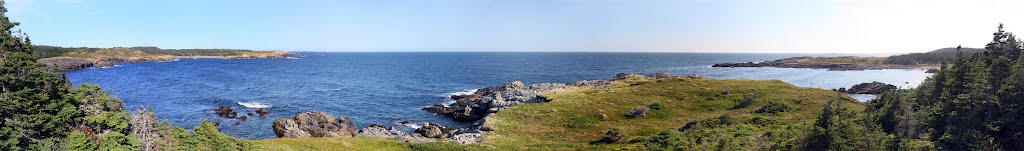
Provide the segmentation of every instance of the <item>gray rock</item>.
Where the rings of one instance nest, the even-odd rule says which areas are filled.
[[[646,117],[649,110],[646,106],[642,107],[639,107],[635,108],[629,112],[626,116],[630,118],[641,118]]]
[[[450,138],[446,140],[451,141],[463,144],[469,144],[482,142],[484,140],[479,136],[482,134],[478,133],[462,133],[464,134],[459,134],[455,135]]]
[[[601,121],[605,121],[609,120],[609,119],[608,115],[607,115],[603,113],[597,113],[597,116]]]
[[[387,137],[400,137],[406,135],[403,131],[396,130],[393,128],[387,128],[382,125],[376,124],[371,124],[371,125],[365,128],[361,129],[358,133],[358,135],[363,136],[368,136]]]
[[[454,135],[457,130],[452,128],[448,128],[438,124],[423,123],[425,124],[421,127],[416,129],[415,132],[416,133],[428,138],[447,138]]]
[[[280,118],[275,120],[273,124],[273,129],[276,135],[280,138],[298,138],[321,137],[354,137],[358,129],[348,117],[342,116],[336,119],[332,116],[326,113],[318,111],[304,112],[291,118]]]

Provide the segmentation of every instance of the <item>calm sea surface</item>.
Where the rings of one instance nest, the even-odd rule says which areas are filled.
[[[696,74],[717,79],[779,79],[799,86],[828,89],[851,86],[859,83],[877,81],[905,87],[915,86],[930,75],[918,70],[827,71],[823,69],[745,68],[710,68],[713,63],[760,61],[799,56],[841,56],[837,54],[745,54],[711,53],[503,53],[497,52],[345,53],[301,52],[307,56],[294,59],[258,59],[236,60],[212,59],[183,59],[171,62],[124,63],[112,68],[82,70],[67,72],[72,83],[97,83],[125,101],[126,107],[133,110],[145,106],[153,108],[159,118],[168,119],[171,123],[188,128],[194,127],[204,119],[221,122],[221,130],[230,135],[252,139],[275,138],[271,126],[274,119],[294,116],[302,111],[319,110],[332,114],[348,116],[361,127],[374,123],[391,124],[408,129],[396,122],[406,120],[415,123],[429,122],[455,126],[468,124],[458,122],[421,111],[422,107],[445,102],[445,95],[518,80],[528,84],[546,82],[568,82],[584,79],[606,79],[620,72],[636,72],[643,73],[666,72],[682,75]],[[214,115],[212,110],[220,105],[229,105],[241,110],[240,115],[256,110],[245,107],[244,103],[270,104],[270,114],[266,117],[250,118],[246,121],[222,118]],[[872,96],[857,96],[863,99]]]

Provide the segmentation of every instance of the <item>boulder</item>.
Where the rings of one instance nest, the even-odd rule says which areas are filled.
[[[358,129],[348,117],[342,116],[336,119],[332,116],[326,113],[318,111],[303,112],[291,118],[279,118],[274,121],[273,125],[273,129],[276,135],[280,138],[298,138],[321,137],[354,137],[357,133]]]
[[[614,80],[621,80],[626,79],[630,77],[637,76],[644,76],[636,73],[618,73],[611,79]]]
[[[405,135],[405,133],[401,131],[393,129],[394,128],[387,128],[383,125],[379,124],[371,124],[371,125],[367,127],[360,130],[359,131],[358,135],[364,136],[368,136],[389,137],[399,137]]]
[[[234,114],[237,115],[237,113],[233,111],[233,110],[230,106],[222,105],[215,110],[218,115],[222,117],[228,117],[232,115],[232,113],[236,113]]]
[[[936,73],[940,71],[939,69],[929,69],[924,72],[926,73]]]
[[[648,112],[649,112],[649,108],[648,108],[645,106],[641,107],[634,108],[633,110],[631,110],[627,115],[626,113],[626,117],[631,118],[641,118],[646,117]]]
[[[514,82],[510,82],[503,85],[502,86],[501,88],[503,88],[502,90],[506,91],[515,90],[519,90],[525,88],[525,84],[523,82],[519,81],[512,81]]]
[[[263,117],[268,114],[269,114],[269,113],[266,108],[260,108],[256,110],[256,114],[257,113],[259,117]]]
[[[602,113],[597,113],[597,115],[598,119],[602,121],[606,121],[610,119],[609,118],[606,114]]]
[[[893,85],[879,82],[873,82],[869,83],[863,83],[855,85],[848,89],[846,89],[846,93],[851,94],[880,94],[890,90],[894,90],[898,88],[897,87]]]
[[[425,124],[421,127],[416,129],[415,132],[416,133],[428,138],[447,138],[454,135],[457,130],[452,128],[448,128],[438,124],[424,123]]]

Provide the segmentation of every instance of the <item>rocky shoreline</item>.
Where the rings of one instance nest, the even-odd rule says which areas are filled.
[[[789,68],[800,68],[823,69],[827,69],[830,71],[856,71],[871,70],[894,69],[908,69],[931,68],[928,67],[904,65],[884,64],[850,64],[828,63],[809,63],[803,62],[800,60],[810,59],[814,59],[814,57],[792,57],[783,59],[769,61],[759,62],[731,63],[720,63],[712,65],[711,67],[766,67]]]
[[[111,67],[119,63],[126,62],[164,62],[175,61],[181,58],[211,58],[234,59],[248,59],[269,58],[273,59],[304,56],[301,54],[284,51],[262,51],[248,52],[235,55],[223,56],[176,56],[161,54],[146,54],[140,51],[132,53],[141,53],[143,56],[128,56],[106,55],[102,55],[86,57],[77,56],[73,57],[69,56],[63,56],[39,59],[37,62],[49,66],[49,68],[61,71],[65,71],[82,69],[95,67],[96,68],[102,68]]]
[[[367,136],[396,138],[403,142],[417,142],[448,141],[466,144],[478,143],[485,140],[481,136],[493,130],[485,125],[489,117],[500,111],[519,104],[534,103],[542,103],[552,101],[539,94],[561,89],[586,87],[591,88],[608,86],[613,81],[622,80],[633,77],[649,77],[657,79],[677,77],[668,73],[659,73],[648,75],[632,73],[621,73],[608,80],[581,80],[568,83],[540,83],[528,85],[520,81],[515,81],[496,86],[481,88],[472,94],[452,95],[447,98],[456,101],[448,105],[438,104],[424,108],[424,111],[451,118],[458,121],[472,122],[472,126],[459,128],[452,128],[437,124],[424,122],[420,127],[409,133],[379,124],[372,124],[355,132],[355,125],[344,116],[340,116],[336,119],[325,113],[317,111],[306,112],[291,118],[280,118],[274,121],[273,130],[278,137],[285,138]]]

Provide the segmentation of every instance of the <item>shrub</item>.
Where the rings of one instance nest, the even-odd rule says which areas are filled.
[[[67,145],[65,149],[70,150],[82,150],[80,151],[96,150],[97,148],[96,144],[90,140],[89,139],[85,134],[79,131],[71,131],[65,139],[65,144]]]
[[[758,116],[753,118],[752,118],[750,122],[754,124],[761,125],[769,125],[774,123],[774,120],[764,117]]]
[[[659,118],[670,118],[672,114],[673,113],[671,109],[664,105],[660,103],[653,103],[647,106],[650,110],[648,114],[648,117]]]
[[[648,108],[650,108],[652,110],[660,110],[665,108],[664,105],[663,105],[660,103],[653,103],[649,105]]]
[[[754,101],[754,96],[750,95],[746,95],[748,96],[744,96],[744,98],[736,105],[729,109],[738,109],[747,107],[753,105]]]
[[[608,130],[602,138],[596,141],[590,143],[593,144],[611,144],[615,143],[622,142],[623,138],[621,130],[617,128],[613,128],[609,130]]]
[[[781,112],[784,112],[792,110],[791,107],[783,103],[778,102],[774,101],[770,101],[772,102],[769,102],[765,105],[755,111],[755,113],[766,113],[777,114]]]

